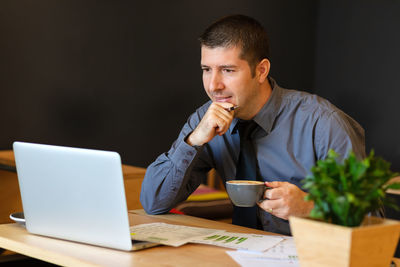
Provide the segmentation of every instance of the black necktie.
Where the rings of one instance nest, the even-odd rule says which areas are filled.
[[[239,121],[237,128],[239,132],[240,140],[240,151],[238,161],[236,167],[236,180],[257,180],[258,176],[257,165],[257,161],[255,152],[253,144],[251,139],[251,135],[256,128],[257,128],[257,124],[253,120],[249,121]],[[252,228],[260,228],[257,217],[257,206],[251,207],[238,207],[234,206],[234,211],[232,221],[233,224]]]
[[[257,124],[252,120],[250,121],[239,121],[238,126],[238,130],[240,138],[240,152],[237,164],[236,175],[237,180],[241,179],[250,180],[257,180],[257,161],[253,144],[251,139],[251,135],[257,126]]]

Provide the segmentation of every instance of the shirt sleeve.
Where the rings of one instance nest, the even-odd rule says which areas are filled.
[[[182,129],[177,140],[173,144],[169,151],[160,155],[153,163],[148,166],[142,185],[140,197],[141,204],[147,213],[152,214],[159,214],[166,213],[180,202],[185,200],[200,184],[205,179],[208,172],[213,166],[209,154],[209,148],[207,144],[200,147],[192,147],[185,142],[186,137],[193,131],[200,121],[204,114],[208,106],[204,106],[189,117],[187,122]]]
[[[345,159],[352,150],[355,153],[356,157],[360,159],[365,158],[365,142],[364,129],[352,118],[343,112],[337,109],[337,110],[322,114],[316,125],[315,140],[315,147],[318,160],[326,158],[329,149],[332,149],[339,154],[340,160]]]

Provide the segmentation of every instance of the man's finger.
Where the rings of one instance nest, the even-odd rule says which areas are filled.
[[[218,134],[222,134],[226,132],[229,128],[231,121],[229,118],[224,118],[226,117],[219,115],[221,114],[216,114],[214,119],[216,124],[216,131]]]
[[[270,189],[267,189],[264,194],[264,197],[267,199],[272,199],[270,200],[278,199],[282,197],[282,190],[279,189],[281,188],[274,188]]]
[[[214,105],[217,105],[228,111],[228,109],[229,109],[235,106],[231,103],[227,102],[213,102]]]
[[[259,201],[257,204],[260,208],[268,212],[273,213],[270,211],[276,210],[280,207],[279,200],[261,200],[263,201]]]
[[[272,182],[265,182],[265,184],[267,187],[276,188],[282,186],[282,184],[285,182],[274,181]]]
[[[227,108],[218,104],[215,104],[214,107],[214,111],[220,116],[225,118],[226,119],[231,121],[233,119],[234,113]]]

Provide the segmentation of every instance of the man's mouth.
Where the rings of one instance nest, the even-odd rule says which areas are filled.
[[[230,96],[226,96],[228,97],[214,97],[216,103],[217,102],[230,102],[230,101],[232,97]]]

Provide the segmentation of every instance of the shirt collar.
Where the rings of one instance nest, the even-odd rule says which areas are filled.
[[[268,77],[272,90],[270,97],[261,109],[256,115],[253,119],[268,135],[272,129],[275,119],[279,111],[281,105],[282,99],[282,89],[276,82],[272,77]],[[229,130],[231,134],[236,132],[237,123],[241,120],[235,117],[230,126]]]

